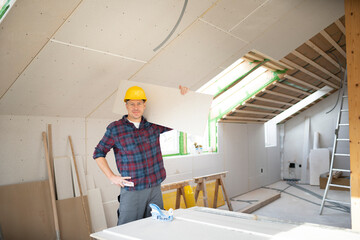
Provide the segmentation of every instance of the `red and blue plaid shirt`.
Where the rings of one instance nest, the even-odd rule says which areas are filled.
[[[142,119],[138,130],[132,123],[127,120],[127,114],[121,119],[111,123],[107,128],[105,134],[95,149],[93,156],[94,159],[101,157],[105,157],[108,152],[113,148],[114,153],[118,170],[123,177],[132,177],[129,181],[134,182],[134,187],[126,187],[127,190],[140,190],[159,185],[166,177],[166,172],[164,167],[159,138],[161,133],[171,130],[171,129],[148,122],[144,117]]]

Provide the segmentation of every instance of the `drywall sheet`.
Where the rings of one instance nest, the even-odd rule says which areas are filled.
[[[83,160],[81,156],[75,156],[77,168],[81,186],[82,193],[83,195],[87,195],[87,190],[85,172],[84,167]],[[71,163],[71,165],[73,180],[75,192],[75,196],[77,197],[80,196],[80,191],[78,182],[77,177],[77,175],[74,164],[74,160],[72,158]]]
[[[66,157],[61,157],[59,158],[54,158],[54,163],[55,179],[57,195],[58,200],[66,199],[69,198],[74,197],[74,192],[72,179],[70,158]]]
[[[326,148],[322,148],[324,149],[314,149],[310,151],[309,161],[310,163],[310,185],[317,185],[321,184],[319,179],[321,174],[322,174],[329,171],[330,153],[328,149]]]
[[[194,135],[203,136],[205,132],[209,112],[213,96],[190,91],[185,95],[181,95],[179,89],[171,88],[136,82],[122,80],[119,85],[113,109],[113,112],[123,115],[128,113],[127,112],[123,99],[128,88],[132,86],[138,86],[144,89],[147,99],[146,109],[144,115],[148,121],[165,126]]]
[[[117,215],[117,211],[119,207],[119,203],[116,199],[116,201],[112,201],[104,203],[103,205],[106,218],[107,226],[110,227],[108,228],[113,227],[117,225],[118,218]]]
[[[178,209],[174,211],[174,220],[171,222],[165,222],[157,221],[151,218],[143,219],[108,229],[90,235],[97,239],[107,240],[118,239],[143,239],[152,240],[171,239],[176,240],[185,239],[189,240],[206,239],[210,240],[227,239],[242,239],[251,240],[270,239],[274,240],[301,239],[311,239],[315,236],[321,236],[325,239],[343,239],[352,240],[359,239],[360,233],[354,232],[348,229],[344,230],[336,228],[322,227],[320,225],[308,224],[304,224],[298,225],[264,218],[257,216],[247,214],[225,211],[214,209],[194,207],[190,209]]]
[[[95,231],[100,231],[107,228],[107,225],[103,206],[101,194],[99,188],[95,188],[97,189],[88,190],[88,199],[90,211],[90,215],[92,220],[92,229]]]

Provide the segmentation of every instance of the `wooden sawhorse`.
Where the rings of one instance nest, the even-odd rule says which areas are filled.
[[[188,185],[191,180],[187,180],[183,181],[167,184],[161,186],[161,190],[164,191],[166,191],[176,189],[177,191],[176,196],[176,200],[175,209],[181,208],[180,207],[180,199],[181,195],[182,195],[186,208],[188,207],[185,196],[185,192],[184,187]]]
[[[215,191],[214,195],[213,208],[216,208],[217,206],[218,191],[220,186],[221,185],[225,199],[226,202],[230,211],[233,211],[232,205],[228,198],[228,197],[223,179],[226,175],[227,172],[219,172],[221,173],[217,173],[209,175],[202,176],[194,178],[194,182],[197,184],[195,192],[195,201],[196,203],[198,198],[200,190],[201,191],[203,191],[203,196],[204,206],[208,208],[208,202],[206,188],[206,181],[216,180],[215,181]]]

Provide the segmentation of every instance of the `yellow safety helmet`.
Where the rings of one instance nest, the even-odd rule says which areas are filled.
[[[125,103],[128,100],[142,100],[146,101],[147,99],[145,93],[145,92],[142,88],[137,86],[133,86],[128,89],[125,94],[124,101]]]

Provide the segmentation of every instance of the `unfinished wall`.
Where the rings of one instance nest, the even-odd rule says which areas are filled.
[[[303,151],[304,145],[304,134],[305,128],[304,121],[308,118],[310,122],[310,130],[308,142],[311,150],[313,148],[314,138],[314,133],[318,131],[320,135],[319,142],[319,148],[327,148],[331,151],[333,146],[334,136],[334,132],[336,125],[337,117],[339,110],[339,103],[333,111],[327,114],[325,113],[333,108],[337,100],[338,92],[333,94],[295,117],[291,119],[284,124],[285,133],[284,144],[284,162],[283,164],[284,170],[283,174],[285,178],[293,178],[294,176],[290,176],[289,171],[289,163],[292,162],[296,165],[295,173],[295,178],[301,179],[301,169],[298,164],[303,164],[304,155]],[[349,168],[349,163],[343,160],[342,164],[336,164],[335,167]],[[348,143],[339,146],[339,151],[348,152]],[[348,132],[342,131],[339,136],[343,138],[348,138]],[[344,108],[348,108],[346,103]],[[348,121],[345,117],[343,121]]]
[[[229,171],[226,180],[230,198],[247,192],[265,185],[267,185],[280,180],[280,154],[279,147],[265,148],[264,127],[262,124],[248,124],[226,123],[219,123],[219,146],[221,155],[224,160],[225,170]]]

